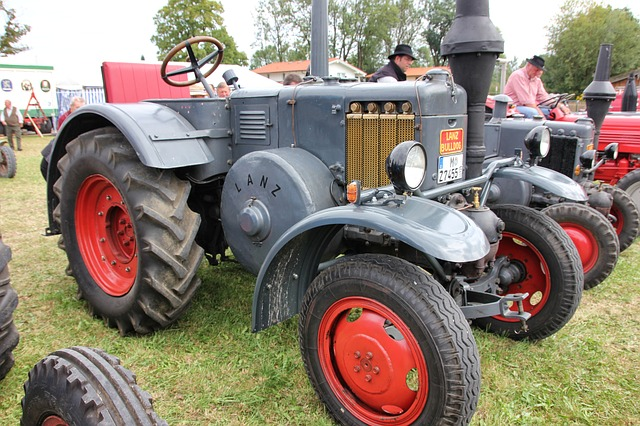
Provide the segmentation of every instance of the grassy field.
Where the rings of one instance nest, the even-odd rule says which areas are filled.
[[[45,184],[39,173],[40,151],[49,139],[30,136],[23,139],[23,152],[17,152],[18,170],[15,179],[0,179],[0,229],[4,242],[12,248],[13,260],[9,263],[12,284],[20,296],[20,303],[13,316],[22,338],[15,351],[16,365],[0,384],[0,425],[18,425],[21,414],[22,385],[34,364],[52,351],[76,345],[99,347],[120,358],[123,365],[135,372],[140,386],[153,395],[155,411],[172,425],[328,425],[331,421],[308,383],[300,358],[297,342],[297,318],[257,334],[250,333],[251,306],[254,278],[232,262],[216,267],[202,266],[200,272],[203,283],[187,314],[171,328],[145,337],[123,337],[88,314],[83,302],[76,299],[76,286],[73,279],[65,275],[66,257],[57,246],[57,237],[43,237],[47,225]],[[616,270],[604,283],[585,294],[578,312],[566,327],[552,337],[537,343],[515,342],[476,330],[475,335],[480,351],[483,377],[480,403],[472,425],[636,425],[640,424],[640,262],[640,243],[636,243],[620,256]]]

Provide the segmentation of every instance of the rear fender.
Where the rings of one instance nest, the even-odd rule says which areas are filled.
[[[501,178],[525,181],[543,190],[575,202],[584,202],[588,200],[584,190],[579,184],[568,177],[556,171],[542,167],[536,166],[526,166],[524,167],[504,167],[496,170],[492,177],[497,178]]]
[[[311,215],[299,222],[280,237],[268,254],[258,276],[253,301],[253,331],[259,331],[289,318],[298,313],[306,290],[317,274],[321,259],[327,257],[326,251],[329,244],[345,225],[364,227],[385,233],[419,251],[438,259],[453,262],[469,262],[482,258],[489,252],[489,244],[483,232],[467,217],[452,209],[434,201],[413,197],[400,206],[348,205],[326,209]]]
[[[66,154],[66,145],[83,133],[100,128],[115,127],[124,135],[135,150],[142,164],[149,167],[168,169],[210,163],[215,159],[202,137],[218,138],[222,136],[214,134],[216,130],[211,129],[197,131],[186,119],[169,107],[149,102],[126,104],[93,104],[84,106],[68,117],[54,139],[47,172],[47,195],[49,207],[50,228],[52,233],[58,233],[53,227],[52,213],[58,200],[53,193],[53,186],[60,176],[56,163]],[[219,131],[226,136],[228,129]]]

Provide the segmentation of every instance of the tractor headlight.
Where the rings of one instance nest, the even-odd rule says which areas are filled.
[[[594,150],[587,150],[580,155],[580,161],[583,169],[589,170],[593,168],[595,164],[596,155],[596,151]]]
[[[606,159],[609,160],[613,160],[617,159],[618,153],[618,143],[610,143],[605,147],[604,154]]]
[[[405,141],[396,146],[389,155],[386,160],[385,166],[386,172],[395,190],[400,193],[408,191],[413,191],[419,188],[424,180],[426,174],[427,162],[425,149],[419,142],[413,141]]]
[[[549,128],[545,126],[537,126],[526,135],[524,142],[527,149],[528,149],[532,158],[544,158],[549,152],[550,148],[551,134]]]

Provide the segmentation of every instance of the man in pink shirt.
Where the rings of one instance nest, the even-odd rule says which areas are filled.
[[[539,56],[535,55],[531,59],[527,59],[526,65],[511,74],[504,89],[504,93],[511,98],[517,110],[528,118],[538,115],[544,116],[543,111],[537,105],[550,97],[546,91],[540,78],[544,71],[544,59]],[[564,105],[560,104],[561,109],[567,108]],[[548,107],[546,109],[548,114]]]

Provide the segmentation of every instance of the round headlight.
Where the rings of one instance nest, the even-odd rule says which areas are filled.
[[[608,160],[613,160],[617,159],[619,150],[618,149],[618,143],[613,142],[615,143],[611,143],[606,146],[604,151],[605,157]]]
[[[550,147],[551,136],[549,128],[545,126],[537,126],[527,134],[524,141],[527,149],[529,150],[531,157],[536,158],[540,157],[543,158],[549,153]]]
[[[417,190],[425,179],[427,164],[425,148],[418,142],[414,141],[405,141],[396,146],[387,158],[385,164],[386,173],[395,189],[398,193]]]
[[[583,169],[589,170],[593,168],[595,164],[596,155],[596,151],[594,150],[587,150],[580,155],[580,161]]]

